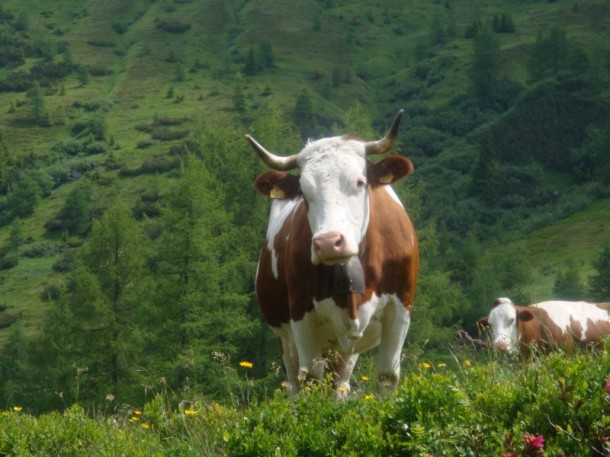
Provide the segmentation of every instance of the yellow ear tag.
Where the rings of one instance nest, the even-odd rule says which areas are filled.
[[[283,190],[279,187],[278,186],[274,186],[270,192],[270,197],[274,199],[281,199],[285,198],[285,194]]]
[[[386,175],[382,177],[379,179],[380,183],[385,184],[387,184],[392,183],[394,176],[391,172]]]

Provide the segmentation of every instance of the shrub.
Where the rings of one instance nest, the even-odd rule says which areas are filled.
[[[166,20],[162,21],[158,21],[156,27],[159,29],[169,33],[173,33],[177,34],[184,33],[191,29],[191,24],[182,22],[175,20]]]

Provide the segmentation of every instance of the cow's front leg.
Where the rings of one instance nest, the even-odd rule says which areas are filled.
[[[282,357],[286,371],[286,375],[287,381],[283,384],[286,388],[288,394],[292,396],[297,393],[299,389],[298,376],[298,355],[296,346],[290,325],[283,323],[281,329],[275,331],[280,338],[282,351]]]
[[[387,305],[385,312],[381,320],[382,326],[381,339],[376,363],[377,375],[379,380],[382,384],[393,388],[397,385],[400,375],[400,361],[402,348],[407,335],[411,320],[410,314],[399,300],[391,300]]]
[[[324,362],[320,345],[318,341],[318,336],[315,323],[315,317],[312,312],[307,312],[303,318],[297,321],[291,321],[291,325],[298,354],[299,365],[298,380],[302,382],[309,378],[318,380],[322,380],[324,375]]]
[[[348,393],[350,392],[350,381],[352,373],[358,359],[359,355],[358,353],[351,354],[336,354],[336,360],[333,364],[332,368],[334,373],[334,386],[338,397],[342,398],[346,398]]]

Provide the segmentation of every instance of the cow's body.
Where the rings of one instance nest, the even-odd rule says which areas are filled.
[[[278,172],[265,173],[257,179],[256,186],[261,193],[274,197],[266,238],[259,261],[256,282],[257,297],[265,319],[280,338],[290,392],[297,392],[300,381],[308,377],[322,379],[326,367],[333,370],[335,385],[342,392],[349,390],[349,379],[360,352],[379,346],[377,365],[378,377],[394,386],[399,379],[401,350],[409,327],[419,261],[417,242],[412,224],[391,187],[382,183],[394,181],[411,172],[412,166],[406,159],[389,157],[384,166],[365,161],[364,142],[344,137],[336,137],[309,144],[299,155],[300,177]],[[343,187],[340,195],[333,196],[335,175],[339,173],[338,184],[348,182],[347,191]],[[327,161],[321,166],[317,165],[317,160]],[[346,192],[348,201],[342,201]],[[323,194],[316,193],[322,187]]]
[[[514,305],[509,298],[498,298],[494,303],[492,310],[487,318],[482,318],[478,323],[490,326],[492,331],[494,348],[503,352],[527,354],[533,345],[544,350],[561,347],[570,352],[574,344],[583,344],[596,343],[606,335],[610,333],[610,317],[609,313],[610,303],[591,303],[580,301],[547,301],[534,304],[526,307]]]

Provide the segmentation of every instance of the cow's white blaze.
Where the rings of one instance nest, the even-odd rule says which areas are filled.
[[[366,164],[364,143],[342,137],[331,137],[310,143],[299,153],[297,161],[301,170],[300,185],[308,205],[308,220],[314,238],[323,234],[336,232],[342,235],[344,243],[342,254],[346,256],[357,255],[359,243],[366,233],[369,220],[369,204],[366,177]],[[321,262],[312,248],[312,262],[316,264]]]
[[[511,353],[515,353],[518,349],[517,320],[517,313],[512,301],[506,298],[501,298],[499,304],[492,309],[488,318],[488,322],[491,327],[494,347],[500,350]]]

